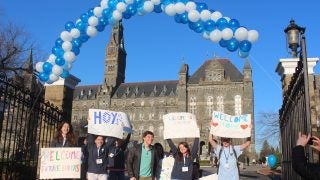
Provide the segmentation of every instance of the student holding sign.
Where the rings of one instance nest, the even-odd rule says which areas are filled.
[[[105,144],[105,139],[103,136],[90,134],[88,132],[87,141],[88,161],[88,169],[87,176],[88,180],[106,180],[108,179],[107,168],[107,162],[108,162],[107,158],[107,154],[108,150],[115,140],[115,138],[108,138],[107,144],[106,142]]]
[[[73,128],[71,124],[68,122],[64,121],[58,125],[55,137],[54,138],[52,141],[50,146],[53,147],[76,147],[76,138],[73,132]]]
[[[218,179],[239,180],[239,170],[237,164],[237,159],[245,148],[247,148],[250,144],[251,138],[250,140],[250,136],[245,143],[240,145],[233,146],[231,143],[231,138],[221,137],[221,145],[219,145],[215,139],[214,139],[212,134],[210,134],[209,137],[209,141],[214,151],[218,156],[218,167],[217,171],[218,175]]]
[[[192,179],[193,169],[193,162],[196,157],[197,159],[197,155],[199,144],[199,139],[198,137],[194,139],[194,142],[192,146],[192,150],[191,151],[187,142],[181,142],[178,144],[178,148],[176,147],[171,139],[167,139],[167,141],[169,145],[175,160],[171,175],[171,179],[180,180],[190,180]]]

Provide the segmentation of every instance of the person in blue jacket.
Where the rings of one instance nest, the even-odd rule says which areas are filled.
[[[167,141],[170,147],[173,157],[174,155],[175,160],[171,175],[171,179],[174,180],[192,180],[193,170],[193,162],[197,157],[198,150],[199,146],[199,138],[195,138],[192,146],[192,150],[191,151],[187,142],[181,142],[178,144],[178,148],[176,147],[171,139],[167,139]]]

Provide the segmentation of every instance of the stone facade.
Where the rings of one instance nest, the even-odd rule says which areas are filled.
[[[79,86],[75,88],[72,110],[72,121],[78,131],[80,136],[86,134],[86,129],[82,127],[87,124],[87,116],[89,108],[94,108],[105,109],[124,112],[128,114],[133,125],[134,132],[131,139],[141,141],[142,131],[149,130],[155,132],[155,142],[159,142],[166,145],[162,137],[163,127],[162,116],[171,112],[190,112],[196,115],[201,132],[201,150],[207,149],[208,145],[209,124],[211,112],[215,110],[219,110],[231,115],[248,113],[253,115],[254,111],[253,106],[253,91],[252,70],[248,60],[246,59],[242,73],[227,59],[216,59],[206,60],[201,67],[200,66],[194,74],[189,75],[189,66],[183,63],[178,71],[179,75],[179,80],[170,80],[147,82],[141,82],[125,83],[126,53],[124,48],[123,29],[121,22],[118,26],[114,27],[110,39],[110,41],[106,48],[104,80],[103,84],[86,86]],[[249,151],[254,153],[254,125],[252,131],[252,145]],[[234,143],[238,143],[245,142],[243,138]]]

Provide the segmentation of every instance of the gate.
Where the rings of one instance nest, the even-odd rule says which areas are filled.
[[[279,112],[280,118],[280,124],[282,151],[282,179],[287,180],[298,180],[303,179],[297,174],[296,174],[292,167],[292,150],[296,143],[299,131],[303,133],[311,133],[311,123],[310,102],[309,87],[307,65],[305,37],[303,28],[299,29],[301,34],[300,45],[300,55],[296,71],[293,75],[287,90],[284,95],[283,102],[282,106]],[[290,25],[285,31],[286,33],[296,27],[300,28],[294,24],[294,21],[290,21],[291,28]],[[313,157],[311,148],[307,148],[307,157]],[[293,52],[293,56],[296,58],[297,52]],[[298,46],[294,47],[297,48]]]
[[[61,111],[57,108],[47,102],[45,104],[43,97],[43,87],[39,93],[32,93],[28,90],[26,90],[14,84],[12,80],[8,80],[4,72],[0,72],[0,179],[36,179],[37,175],[37,171],[39,151],[41,147],[48,147],[53,136],[54,136],[55,130],[61,118]]]

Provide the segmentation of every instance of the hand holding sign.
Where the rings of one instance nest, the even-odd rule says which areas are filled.
[[[128,117],[125,113],[105,110],[99,109],[89,109],[88,124],[88,133],[93,134],[105,136],[110,136],[122,139],[123,138],[123,134],[124,132],[131,133],[132,131],[132,127],[130,121]]]

